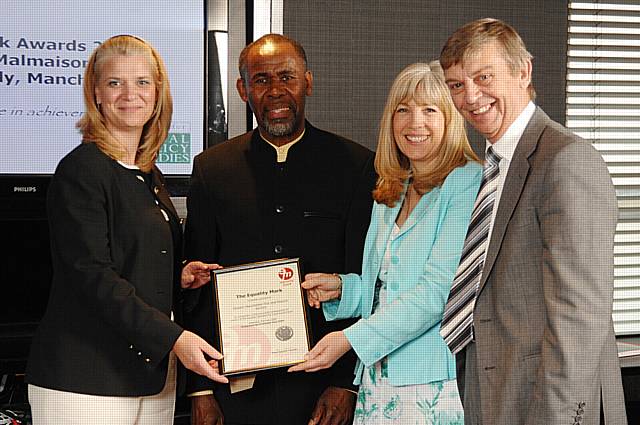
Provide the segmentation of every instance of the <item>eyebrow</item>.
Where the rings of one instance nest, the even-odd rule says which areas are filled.
[[[126,78],[115,76],[108,76],[104,77],[103,81],[118,80],[118,81],[125,80]],[[150,75],[145,75],[143,76],[138,76],[133,79],[137,80],[153,80],[153,77]]]
[[[475,76],[481,73],[488,71],[493,70],[493,65],[486,65],[488,66],[483,67],[471,74],[471,75]]]
[[[277,71],[276,70],[275,75],[279,76],[289,74],[294,74],[297,72],[293,69],[288,68],[283,70]],[[251,76],[252,79],[258,78],[267,77],[272,74],[269,72],[260,72]]]
[[[437,106],[435,102],[428,101],[426,102],[419,102],[416,100],[414,100],[415,103],[417,107],[430,107]],[[399,106],[409,106],[409,103],[407,102],[400,102],[396,105],[396,109]]]
[[[469,74],[473,77],[488,71],[492,71],[494,69],[493,65],[488,65],[479,69],[474,72]],[[453,78],[448,78],[446,79],[445,80],[445,84],[448,84],[452,82],[457,82],[461,81],[461,80]]]

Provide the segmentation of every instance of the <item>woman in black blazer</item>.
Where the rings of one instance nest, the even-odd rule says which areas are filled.
[[[151,46],[139,38],[125,35],[110,38],[94,51],[88,62],[84,78],[85,114],[78,124],[84,142],[61,160],[52,179],[47,200],[53,267],[53,279],[48,307],[33,341],[26,376],[34,424],[172,424],[176,386],[176,357],[189,369],[218,381],[227,382],[216,370],[220,354],[199,337],[180,326],[182,289],[200,287],[209,280],[209,271],[218,265],[192,262],[181,268],[181,230],[178,217],[165,188],[162,175],[155,165],[157,154],[167,135],[172,113],[172,103],[166,71],[162,60]]]

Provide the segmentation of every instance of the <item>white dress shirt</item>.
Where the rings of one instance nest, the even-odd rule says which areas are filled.
[[[488,238],[490,242],[492,234],[493,227],[500,200],[503,187],[513,156],[519,141],[535,111],[536,107],[531,100],[525,108],[500,139],[492,145],[487,139],[485,147],[485,153],[491,145],[494,151],[501,159],[499,165],[500,172],[499,173],[494,204]]]

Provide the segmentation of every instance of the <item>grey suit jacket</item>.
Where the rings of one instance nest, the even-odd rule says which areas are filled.
[[[606,165],[594,148],[549,117],[538,107],[517,146],[501,194],[474,313],[475,341],[458,355],[460,387],[465,407],[465,423],[491,425],[526,425],[599,424],[602,398],[606,424],[627,424],[612,318],[613,276],[613,242],[618,214],[616,197]]]

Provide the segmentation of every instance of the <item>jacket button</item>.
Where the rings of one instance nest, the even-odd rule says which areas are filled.
[[[275,210],[277,214],[278,213],[283,213],[285,211],[285,207],[282,205],[278,205]]]
[[[155,189],[153,189],[155,194],[158,194],[159,193],[159,189],[156,185],[156,187],[153,188]]]
[[[135,347],[131,344],[129,347],[129,349],[133,349]]]
[[[145,358],[145,362],[149,363],[151,360],[150,358]]]
[[[137,355],[140,356],[142,355],[142,352],[138,352]]]
[[[282,253],[283,249],[284,248],[280,245],[275,245],[274,250],[275,253],[278,254]]]
[[[163,254],[167,254],[167,250],[161,250],[160,253]]]

